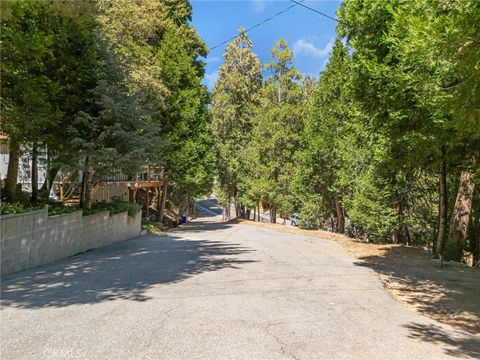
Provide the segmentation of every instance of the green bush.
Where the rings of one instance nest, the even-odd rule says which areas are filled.
[[[4,201],[0,203],[0,215],[13,214],[24,213],[33,211],[41,209],[48,205],[48,213],[50,216],[73,212],[79,210],[79,208],[75,206],[66,206],[60,203],[50,204],[43,202],[31,203],[27,202],[29,201],[23,202],[8,203]]]
[[[312,201],[310,202],[305,202],[302,207],[301,212],[300,228],[312,230],[320,229],[320,221],[323,215],[321,205],[320,207],[319,202]]]
[[[142,221],[142,229],[147,231],[149,233],[155,234],[159,234],[161,231],[160,223],[157,222],[148,218],[143,218]]]
[[[66,206],[62,204],[56,204],[52,205],[49,205],[48,209],[48,213],[50,217],[51,216],[69,213],[76,211],[81,210],[78,206]]]
[[[83,216],[93,215],[94,214],[103,211],[109,211],[111,216],[112,215],[120,213],[127,211],[129,216],[133,216],[141,210],[141,206],[135,203],[130,203],[128,202],[115,200],[115,201],[108,203],[104,202],[96,203],[92,204],[91,209],[83,209]]]
[[[13,214],[23,213],[38,210],[44,207],[44,205],[42,204],[26,204],[18,202],[13,203],[9,203],[2,201],[0,204],[0,214],[2,215]]]
[[[21,202],[9,203],[2,201],[0,204],[0,215],[24,213],[41,209],[48,205],[48,214],[51,216],[69,213],[80,210],[82,209],[77,206],[66,206],[60,203],[49,204],[44,202],[31,203],[27,202]],[[83,209],[83,217],[103,211],[109,211],[111,215],[121,213],[127,211],[129,216],[133,216],[141,210],[141,206],[135,203],[132,203],[116,200],[107,204],[106,202],[92,204],[91,209]]]

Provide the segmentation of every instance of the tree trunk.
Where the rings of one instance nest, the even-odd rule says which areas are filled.
[[[469,241],[471,244],[470,248],[472,253],[472,267],[480,267],[480,191],[477,190],[474,196],[472,208],[472,216],[471,221],[469,225],[468,235]]]
[[[164,196],[166,201],[165,191],[166,193],[165,186],[166,184],[164,183],[161,188],[158,188],[157,208],[157,218],[158,222],[162,222],[163,220],[163,213],[165,210],[165,205],[163,202],[163,200]]]
[[[149,215],[150,203],[150,190],[151,189],[147,188],[145,190],[145,214],[148,218]]]
[[[257,207],[255,206],[254,205],[253,212],[253,221],[256,221],[256,211]]]
[[[336,207],[336,211],[337,223],[336,232],[342,234],[344,234],[345,230],[345,220],[342,206],[338,197],[337,195],[335,199]]]
[[[190,208],[189,213],[192,218],[196,218],[197,217],[196,212],[196,202],[194,198],[192,198],[192,201],[190,203]]]
[[[165,209],[166,202],[168,194],[168,183],[166,182],[163,183],[162,192],[161,205],[159,217],[159,221],[162,222],[163,222]]]
[[[31,174],[31,202],[37,202],[38,198],[38,151],[37,144],[34,142],[32,146],[32,153]]]
[[[81,208],[85,208],[85,204],[86,188],[86,173],[84,170],[83,172],[81,186],[80,195],[79,204]]]
[[[10,138],[9,147],[9,160],[6,179],[5,183],[4,194],[5,198],[7,202],[13,202],[16,200],[17,190],[17,180],[19,164],[20,156],[20,143],[15,140],[14,138]]]
[[[404,216],[403,205],[401,200],[399,200],[396,208],[396,212],[398,216],[399,222],[398,229],[396,230],[397,234],[397,243],[399,243],[406,244],[406,240],[404,235]]]
[[[40,190],[41,197],[46,200],[48,200],[50,192],[52,188],[54,182],[57,175],[60,170],[60,167],[56,167],[50,168],[47,167],[47,171],[45,179],[43,184]]]
[[[91,208],[91,175],[89,162],[89,158],[88,155],[85,159],[84,167],[81,186],[80,205],[80,207],[87,209]]]
[[[444,259],[446,260],[461,261],[463,256],[463,250],[468,228],[472,207],[472,203],[475,185],[471,178],[471,173],[468,171],[462,171],[460,178],[460,183],[453,212],[451,218],[447,242],[445,243]]]
[[[133,188],[129,188],[129,202],[132,203],[136,203],[136,199],[137,189]]]
[[[85,203],[85,207],[86,209],[90,209],[91,208],[92,200],[92,195],[93,185],[91,180],[92,178],[92,174],[90,170],[91,169],[89,169],[85,171],[87,180],[86,187]]]
[[[441,166],[439,174],[439,221],[436,246],[434,246],[434,257],[438,259],[442,257],[444,252],[446,240],[448,217],[448,204],[446,172],[446,165],[445,158],[443,157]]]
[[[242,217],[241,204],[239,203],[237,199],[235,199],[235,203],[236,217],[237,219],[241,219]]]
[[[480,267],[480,226],[477,226],[477,233],[472,235],[471,241],[473,242],[472,251],[472,266],[475,267]]]
[[[257,200],[257,202],[258,214],[257,212],[258,222],[262,221],[261,220],[260,209],[260,200]]]
[[[270,214],[271,219],[271,223],[276,223],[276,206],[274,203],[271,207]]]

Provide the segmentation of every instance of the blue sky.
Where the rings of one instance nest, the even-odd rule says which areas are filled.
[[[253,49],[263,63],[270,61],[270,49],[276,40],[284,37],[294,52],[294,64],[302,73],[317,77],[321,70],[325,67],[335,35],[335,22],[300,6],[297,6],[248,33],[253,43]],[[294,4],[287,0],[191,0],[193,8],[192,24],[210,48],[226,40],[235,35],[240,27],[247,28]],[[223,61],[223,52],[226,45],[222,46],[210,52],[206,60],[206,74],[203,81],[210,89],[214,82],[219,68]],[[335,12],[342,1],[330,0],[305,0],[305,4],[329,15],[335,17]]]

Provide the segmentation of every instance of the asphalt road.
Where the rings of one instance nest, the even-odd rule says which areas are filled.
[[[304,359],[439,359],[480,357],[480,339],[420,316],[391,298],[370,269],[356,265],[354,260],[333,242],[281,233],[254,226],[219,223],[213,215],[211,219],[201,219],[164,236],[145,236],[7,277],[2,280],[1,341],[1,359]]]
[[[222,218],[223,213],[223,209],[218,205],[218,201],[214,197],[209,199],[204,199],[196,202],[195,205],[196,209],[196,213],[198,217],[203,217],[210,218],[209,221],[214,219],[220,221]]]
[[[223,208],[219,206],[217,199],[213,198],[203,199],[196,202],[196,212],[198,217],[208,217],[212,218],[214,217],[218,220],[223,220]],[[270,215],[260,215],[261,222],[270,223]],[[230,211],[231,219],[236,218],[235,207],[232,203]],[[281,224],[284,219],[278,216],[276,221]],[[254,216],[253,210],[249,218],[253,220],[253,215]],[[290,220],[286,220],[286,224],[290,225]]]

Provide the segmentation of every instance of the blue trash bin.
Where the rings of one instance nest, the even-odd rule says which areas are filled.
[[[181,222],[182,224],[186,224],[187,222],[187,216],[183,215],[185,216],[181,216]]]

